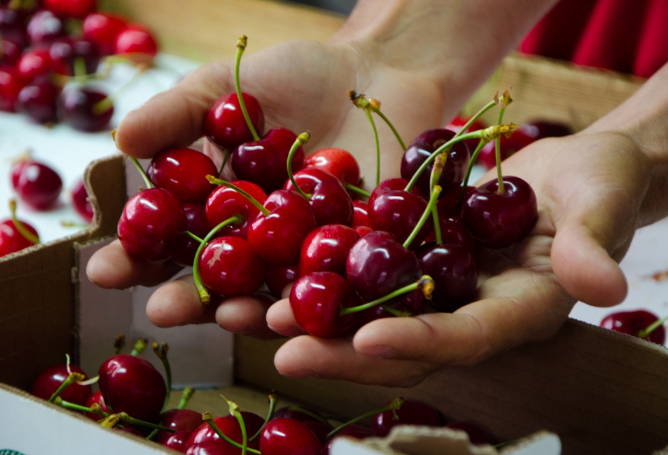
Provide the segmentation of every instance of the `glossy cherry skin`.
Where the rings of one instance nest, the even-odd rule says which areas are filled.
[[[248,241],[255,252],[266,260],[270,265],[286,266],[298,263],[303,241],[306,237],[316,226],[315,216],[307,200],[295,192],[286,190],[277,190],[270,194],[263,206],[271,213],[266,216],[261,213],[255,218],[248,231]]]
[[[535,139],[527,135],[521,129],[513,132],[512,136],[508,138],[502,136],[500,139],[500,155],[501,161],[506,159],[523,148],[535,141]],[[490,141],[481,149],[477,162],[489,169],[496,167],[495,141]]]
[[[172,250],[172,260],[178,264],[185,267],[192,267],[196,252],[200,243],[184,232],[175,239]],[[205,237],[210,232],[211,228],[207,220],[204,207],[196,204],[184,203],[182,207],[188,223],[187,230],[201,239]]]
[[[206,245],[199,259],[199,265],[202,282],[212,291],[229,298],[240,295],[250,295],[257,291],[263,283],[265,270],[264,263],[260,257],[256,255],[247,241],[238,237],[227,236],[215,238]]]
[[[274,419],[267,423],[260,436],[260,452],[264,455],[320,455],[322,450],[322,446],[316,435],[299,421],[286,418]]]
[[[357,227],[362,226],[371,227],[368,217],[368,206],[367,202],[356,200],[354,200],[353,203],[354,212],[352,224],[352,227]]]
[[[0,33],[4,39],[12,41],[21,48],[26,46],[28,42],[26,31],[24,25],[24,19],[18,10],[8,8],[4,6],[0,8]]]
[[[431,129],[422,133],[413,140],[402,157],[401,166],[401,177],[409,181],[421,165],[434,151],[454,137],[455,133],[447,129]],[[461,142],[454,145],[448,155],[446,163],[438,182],[444,194],[460,186],[464,178],[470,157],[467,146]],[[429,195],[431,173],[433,166],[433,161],[419,177],[416,185],[423,195]]]
[[[186,444],[188,451],[193,446],[197,444],[201,444],[206,441],[211,441],[216,443],[221,446],[227,447],[232,449],[233,454],[240,455],[242,450],[232,446],[220,438],[211,428],[208,423],[204,422],[195,430]],[[218,417],[214,419],[215,423],[224,434],[234,441],[240,444],[242,443],[242,435],[241,428],[236,418],[229,415],[224,417]],[[253,413],[243,411],[241,412],[246,428],[247,434],[249,437],[253,435],[261,428],[264,423],[264,419]],[[249,441],[248,446],[257,450],[260,446],[259,438],[254,441]]]
[[[359,239],[351,250],[348,257],[346,270],[348,279],[360,296],[367,301],[378,299],[402,287],[418,281],[422,274],[421,264],[415,254],[398,243],[395,236],[387,232],[379,231],[374,231]]]
[[[100,59],[100,53],[94,43],[84,39],[62,38],[51,44],[49,52],[53,63],[54,69],[56,73],[67,76],[74,76],[77,70],[75,66],[79,60],[84,62],[85,74],[96,74]]]
[[[297,137],[293,132],[285,128],[272,128],[258,141],[243,143],[232,152],[231,163],[234,172],[238,179],[250,181],[262,187],[265,192],[269,193],[282,187],[288,179],[287,169],[286,165],[289,152]],[[296,173],[303,168],[304,160],[304,153],[302,147],[299,147],[293,156],[292,165],[292,171]]]
[[[236,455],[237,453],[232,446],[226,443],[219,441],[205,441],[191,446],[185,451],[186,455]]]
[[[326,171],[333,175],[344,184],[347,183],[351,185],[358,186],[360,179],[360,171],[358,163],[350,152],[339,148],[331,147],[316,151],[308,156],[304,162],[304,167],[307,168],[315,167]]]
[[[459,202],[461,195],[462,188],[460,187],[445,194],[446,195],[441,194],[437,203],[437,206],[439,213],[446,213],[450,212],[453,213],[457,212],[457,206]],[[464,201],[476,190],[475,186],[468,185],[463,200]],[[460,209],[458,213],[461,213],[461,207]]]
[[[441,232],[442,243],[455,243],[464,246],[473,254],[478,250],[478,245],[468,233],[465,228],[461,219],[461,215],[452,210],[442,210],[440,202],[443,200],[438,200],[438,210],[439,224]],[[433,231],[426,239],[427,242],[435,241],[435,235]]]
[[[26,51],[19,60],[16,67],[19,74],[23,80],[27,82],[32,81],[36,76],[46,75],[55,69],[48,48],[37,48]]]
[[[74,183],[71,189],[72,203],[75,210],[86,222],[91,223],[94,216],[94,211],[93,206],[88,199],[88,194],[83,180],[80,176]]]
[[[356,294],[352,286],[341,276],[332,272],[315,272],[299,278],[292,288],[289,300],[296,321],[303,329],[311,335],[323,338],[341,337],[349,333],[356,328],[360,320],[359,315],[354,313],[340,316],[341,308],[361,305],[361,301]]]
[[[126,354],[118,354],[105,361],[99,369],[99,380],[98,385],[108,407],[116,413],[125,412],[136,419],[154,422],[157,421],[166,396],[166,386],[163,377],[151,363],[139,357]]]
[[[466,117],[461,115],[457,115],[446,127],[446,128],[457,133],[461,130],[464,125],[469,121],[470,117]],[[486,126],[479,118],[468,128],[467,132],[471,132],[486,128]],[[479,142],[479,139],[469,139],[464,141],[468,148],[470,153],[474,152]]]
[[[0,257],[16,252],[34,245],[31,241],[26,238],[17,230],[13,220],[10,219],[0,222]],[[39,237],[36,230],[31,225],[24,221],[21,221],[27,230],[37,237]]]
[[[16,65],[22,54],[22,50],[20,46],[13,41],[6,39],[0,39],[0,65],[7,66],[12,66]]]
[[[511,176],[504,176],[503,180],[505,190],[503,195],[497,193],[498,187],[498,180],[493,180],[482,185],[466,200],[462,212],[462,223],[472,238],[485,247],[498,249],[511,245],[527,236],[537,221],[537,205],[536,196],[530,185],[519,177]]]
[[[210,225],[214,227],[235,215],[241,216],[242,220],[238,223],[231,224],[218,231],[219,235],[229,235],[247,239],[248,235],[248,229],[260,213],[259,209],[246,198],[235,190],[224,186],[220,186],[211,193],[206,202],[206,215]],[[266,203],[267,197],[263,190],[257,185],[250,182],[237,180],[230,182],[240,188],[252,196],[255,200],[261,204]]]
[[[84,38],[96,45],[102,55],[111,55],[114,51],[115,42],[117,35],[127,26],[127,21],[122,16],[107,12],[93,12],[86,16],[82,24]]]
[[[150,63],[158,52],[158,46],[151,32],[143,26],[138,24],[130,24],[120,31],[116,37],[114,47],[114,54],[123,56],[137,63]]]
[[[349,227],[352,223],[354,211],[352,201],[342,183],[338,179],[328,172],[318,168],[306,168],[294,174],[294,178],[297,184],[302,191],[310,196],[309,201],[316,219],[316,225],[321,226],[331,224],[341,224]],[[290,190],[294,190],[294,186],[289,179],[285,184],[284,189]]]
[[[329,224],[318,228],[312,231],[305,239],[302,245],[300,258],[299,271],[300,276],[305,276],[313,272],[327,271],[337,273],[345,277],[347,258],[350,250],[360,237],[353,229],[343,225],[337,224]]]
[[[100,391],[97,391],[90,396],[86,402],[84,406],[90,408],[94,404],[98,404],[104,412],[108,413],[110,412],[104,401],[104,397]],[[102,420],[103,417],[89,412],[85,412],[84,415],[93,421],[97,421]]]
[[[600,326],[604,328],[627,334],[633,336],[638,337],[640,331],[645,329],[660,319],[654,314],[645,310],[635,310],[633,311],[622,311],[613,313],[605,317],[601,322]],[[645,339],[648,341],[661,345],[665,345],[666,332],[664,326],[662,325],[651,332]]]
[[[296,281],[299,277],[299,264],[288,266],[275,266],[267,265],[265,273],[265,283],[273,296],[280,299],[282,296],[283,291],[288,284]]]
[[[65,26],[62,20],[50,11],[43,10],[34,14],[27,25],[27,32],[31,45],[48,44],[59,38],[66,36],[66,31]]]
[[[157,188],[143,190],[131,198],[126,204],[118,224],[118,234],[120,242],[127,253],[135,259],[153,262],[162,262],[171,258],[175,240],[179,234],[183,233],[187,228],[188,224],[182,205],[174,195],[165,189]]]
[[[56,171],[47,165],[36,161],[24,161],[15,164],[12,170],[12,184],[20,200],[37,210],[45,210],[51,208],[58,199],[62,188],[62,180]]]
[[[69,373],[65,364],[46,368],[35,380],[32,385],[31,392],[34,396],[47,400],[52,396],[64,381],[68,378]],[[89,398],[92,394],[92,389],[90,385],[82,385],[74,383],[69,386],[59,395],[63,400],[83,406],[84,406]],[[82,374],[88,379],[83,370],[75,365],[70,365],[70,371]]]
[[[153,158],[147,170],[150,179],[156,187],[168,189],[183,202],[204,204],[211,193],[217,187],[206,180],[208,175],[217,176],[218,171],[211,158],[201,152],[187,148],[175,148],[163,151]]]
[[[332,428],[322,422],[313,420],[307,420],[305,421],[301,421],[302,424],[310,430],[316,436],[318,440],[324,447],[327,443],[327,435],[331,432]]]
[[[204,132],[208,139],[219,147],[230,152],[244,143],[253,141],[253,136],[245,121],[236,93],[231,93],[222,96],[215,101],[204,116]],[[244,103],[252,124],[259,135],[263,135],[264,127],[264,115],[259,103],[252,95],[242,92]]]
[[[51,82],[50,78],[45,76],[36,79],[21,90],[19,94],[16,106],[17,111],[26,115],[33,121],[39,123],[47,123],[56,122],[58,118],[57,113],[57,101],[62,89]]]
[[[390,433],[391,429],[398,425],[409,425],[432,426],[436,427],[442,425],[442,419],[438,411],[432,407],[419,401],[406,400],[400,409],[396,411],[397,419],[393,419],[393,411],[385,411],[377,414],[373,417],[372,424],[372,429],[377,436],[383,437]]]
[[[314,417],[295,409],[292,409],[288,406],[277,409],[274,413],[271,419],[282,418],[287,418],[299,421],[301,422],[313,420]],[[302,408],[318,416],[323,419],[325,418],[320,412],[310,407],[300,406]]]
[[[520,131],[535,140],[538,140],[549,137],[562,137],[570,135],[574,133],[570,127],[560,122],[535,119],[527,122],[520,126]]]
[[[444,426],[446,428],[465,432],[468,436],[470,443],[476,445],[484,445],[488,444],[491,445],[496,444],[496,440],[484,429],[478,425],[470,422],[465,422],[457,421],[455,422],[451,422]]]
[[[164,446],[172,449],[177,451],[181,453],[186,453],[186,443],[193,433],[193,431],[189,430],[182,430],[175,433],[165,433],[168,435],[164,441],[158,441],[158,437],[155,440],[160,443]],[[201,421],[201,414],[200,419]]]
[[[202,425],[202,414],[193,410],[185,409],[171,409],[160,414],[160,424],[177,432],[188,431],[189,433],[188,437],[182,439],[184,451],[185,451],[185,443],[194,431]],[[162,430],[159,431],[154,440],[164,445],[175,433]]]
[[[97,108],[103,100],[107,100],[108,95],[96,89],[84,87],[86,88],[73,88],[64,90],[59,101],[59,116],[62,121],[77,130],[87,132],[94,132],[103,130],[108,128],[111,119],[114,111],[113,105],[106,106],[101,110]]]
[[[444,243],[439,245],[434,242],[423,244],[416,250],[416,254],[421,263],[423,272],[434,280],[435,286],[431,301],[426,303],[440,311],[452,312],[473,300],[477,288],[478,272],[474,258],[467,248],[461,245]]]
[[[62,17],[71,18],[82,19],[92,12],[96,10],[96,0],[44,0],[44,6],[50,10]]]
[[[16,103],[18,99],[21,89],[25,86],[26,82],[17,69],[9,67],[0,67],[0,111],[14,112]]]

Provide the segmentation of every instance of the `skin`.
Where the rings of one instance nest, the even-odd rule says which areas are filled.
[[[537,193],[539,221],[527,239],[500,252],[484,251],[479,262],[483,278],[477,300],[452,314],[436,313],[410,318],[385,318],[363,326],[352,339],[323,340],[304,335],[294,319],[287,298],[272,305],[250,297],[239,297],[203,308],[189,277],[162,285],[149,300],[146,311],[153,324],[163,327],[216,321],[225,330],[263,338],[281,335],[295,337],[280,348],[274,362],[283,375],[333,378],[365,383],[411,387],[442,366],[470,365],[512,347],[549,338],[559,330],[577,300],[602,308],[620,303],[627,294],[627,282],[618,265],[628,248],[636,229],[668,215],[668,65],[620,107],[580,133],[565,138],[540,140],[503,163],[503,173],[527,179]],[[264,109],[268,129],[279,124],[299,133],[308,129],[312,136],[307,151],[332,146],[347,149],[357,156],[363,176],[374,176],[373,136],[363,116],[344,95],[353,88],[383,102],[383,110],[407,141],[426,129],[444,125],[555,1],[510,0],[499,5],[489,0],[361,0],[347,24],[326,44],[295,41],[244,57],[241,70],[242,88],[257,97]],[[147,159],[165,148],[188,145],[202,136],[202,120],[206,109],[220,95],[233,91],[233,62],[217,62],[202,67],[177,86],[128,115],[116,131],[117,148],[129,155]],[[117,241],[95,254],[87,268],[88,277],[102,288],[124,288],[138,284],[151,285],[167,280],[177,271],[171,266],[132,262]],[[377,121],[383,153],[382,179],[398,175],[401,152],[389,129]],[[220,151],[205,143],[205,152],[220,161]],[[478,185],[497,177],[493,170],[478,181]]]

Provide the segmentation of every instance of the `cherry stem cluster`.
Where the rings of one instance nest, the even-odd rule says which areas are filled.
[[[160,344],[155,341],[152,345],[153,352],[161,361],[165,370],[167,391],[164,402],[163,407],[163,411],[167,405],[169,401],[170,396],[172,387],[172,376],[171,369],[167,354],[169,349],[169,347],[167,343]]]
[[[460,211],[463,204],[465,196],[473,166],[482,149],[487,142],[483,139],[481,139],[478,144],[476,148],[471,156],[462,185],[462,188],[459,200],[457,206],[457,211]]]
[[[270,211],[261,204],[252,196],[248,193],[237,186],[231,183],[214,177],[215,176],[207,175],[207,180],[213,184],[225,186],[232,189],[243,196],[247,199],[262,213],[266,216],[270,214]]]
[[[434,287],[434,281],[429,275],[424,275],[416,282],[408,285],[396,290],[385,296],[367,303],[355,307],[343,308],[339,311],[341,316],[366,310],[374,307],[401,295],[417,290],[422,290],[425,297],[430,301]],[[409,313],[405,313],[399,312],[399,314],[392,313],[396,316],[404,316],[402,317],[413,316]],[[386,310],[390,307],[384,307]]]
[[[246,35],[242,35],[238,40],[236,45],[237,49],[235,63],[235,88],[237,95],[239,104],[247,125],[255,141],[258,141],[260,138],[248,114],[242,94],[240,84],[239,71],[241,58],[247,45],[247,39]]]
[[[292,162],[294,155],[300,146],[307,143],[310,139],[310,135],[307,131],[299,135],[296,139],[291,148],[288,155],[287,162],[287,172],[290,180],[298,193],[308,200],[311,200],[311,195],[304,192],[298,185],[294,178],[292,167]]]
[[[16,215],[17,205],[15,199],[10,199],[9,204],[12,222],[17,230],[25,239],[34,244],[39,244],[40,240],[38,236],[35,235],[27,229],[25,225],[18,219]]]
[[[467,132],[471,125],[489,110],[497,104],[496,100],[492,100],[487,104],[480,109],[475,115],[471,117],[463,127],[456,133],[454,137],[457,137]]]
[[[436,208],[437,201],[440,194],[442,190],[442,186],[436,185],[434,187],[428,204],[420,219],[409,236],[402,245],[407,249],[413,242],[426,222],[426,221]]]
[[[380,147],[377,129],[371,113],[371,103],[367,100],[363,94],[359,94],[354,90],[350,90],[348,93],[351,100],[355,106],[363,110],[367,116],[372,128],[374,136],[376,152],[376,186],[378,186],[380,182]]]
[[[58,388],[51,396],[48,401],[48,402],[52,403],[59,397],[61,393],[65,390],[72,384],[76,382],[82,381],[86,378],[83,374],[75,372],[71,372],[66,379],[62,382]]]
[[[375,410],[368,412],[353,419],[343,424],[336,428],[326,435],[326,439],[329,440],[333,437],[339,432],[343,429],[364,419],[389,410],[392,410],[396,417],[396,411],[400,409],[405,401],[401,398],[395,398],[387,405]]]
[[[272,392],[268,394],[269,406],[268,412],[264,422],[262,426],[258,430],[250,439],[250,441],[256,440],[260,435],[267,424],[272,418],[275,411],[276,406],[278,402],[278,396]]]

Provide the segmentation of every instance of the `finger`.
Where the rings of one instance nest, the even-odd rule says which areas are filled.
[[[150,263],[132,259],[124,250],[119,240],[115,241],[94,253],[86,267],[86,272],[89,280],[99,287],[106,289],[125,289],[135,285],[139,285],[151,287],[163,282],[175,275],[182,268],[172,262],[162,263]]]
[[[264,294],[259,293],[252,296],[240,296],[227,299],[220,304],[215,313],[215,319],[219,326],[224,329],[231,332],[254,337],[260,339],[270,339],[279,337],[279,335],[267,327],[266,318],[267,311],[275,301],[274,297]]]
[[[300,336],[285,343],[277,352],[274,359],[275,365],[280,374],[287,376],[300,377],[315,377],[344,380],[364,384],[375,384],[389,386],[409,387],[418,384],[429,374],[437,369],[436,365],[410,361],[389,360],[363,354],[355,350],[348,340],[340,339],[324,339],[308,336]]]
[[[295,337],[306,333],[296,321],[288,299],[286,298],[278,301],[271,306],[267,312],[266,318],[267,324],[271,330],[284,336],[291,337]]]
[[[214,296],[209,304],[204,305],[200,300],[192,275],[188,275],[163,285],[152,294],[147,303],[146,313],[150,321],[158,327],[172,327],[190,324],[215,323],[215,312],[220,299],[216,300]]]

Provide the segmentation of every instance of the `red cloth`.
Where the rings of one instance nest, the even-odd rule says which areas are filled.
[[[668,0],[652,0],[647,10],[644,27],[640,40],[634,66],[634,74],[643,77],[649,77],[660,68],[668,61]]]

